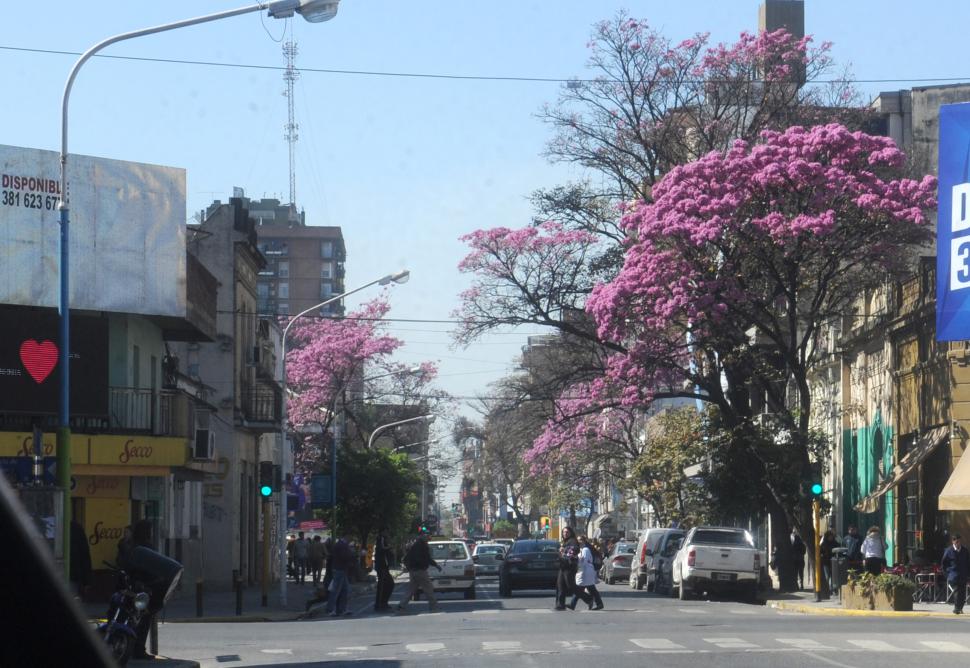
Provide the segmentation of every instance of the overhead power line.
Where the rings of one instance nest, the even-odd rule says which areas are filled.
[[[360,70],[302,67],[299,72],[356,76],[452,80],[541,83],[550,83],[559,84],[609,82],[609,79],[585,79],[574,77],[479,75],[434,73],[424,72],[403,72],[372,70]],[[101,58],[141,62],[277,71],[286,71],[285,67],[274,65],[235,63],[211,61],[98,54],[94,58]],[[915,78],[878,78],[864,79],[858,78],[812,79],[809,83],[825,84],[928,83],[951,83],[969,81],[970,77],[917,77]],[[78,57],[80,52],[0,45],[0,50]],[[716,80],[694,81],[687,80],[683,83],[714,83]]]

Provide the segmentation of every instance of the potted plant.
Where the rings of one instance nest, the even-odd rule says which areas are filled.
[[[913,597],[916,587],[915,583],[904,577],[887,573],[875,576],[869,573],[850,573],[848,583],[843,586],[842,593],[843,607],[854,609],[910,611],[913,607]]]

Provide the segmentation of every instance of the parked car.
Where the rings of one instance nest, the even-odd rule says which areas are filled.
[[[499,595],[504,598],[510,597],[515,589],[555,589],[559,570],[559,542],[554,540],[534,539],[517,539],[507,554],[502,556],[499,574]]]
[[[491,542],[502,544],[506,549],[507,552],[514,543],[514,539],[510,538],[496,538]]]
[[[657,579],[657,566],[655,558],[665,547],[671,541],[685,536],[685,530],[670,528],[652,528],[641,532],[631,561],[628,580],[631,589],[642,590],[645,586],[648,591],[654,591]]]
[[[746,530],[738,528],[701,526],[690,530],[673,560],[672,567],[672,587],[677,590],[681,600],[686,600],[696,593],[728,591],[739,593],[747,600],[754,601],[757,597],[761,564],[761,551],[755,547],[751,534]]]
[[[462,591],[465,599],[476,599],[475,580],[475,568],[474,563],[465,543],[461,541],[428,541],[432,557],[442,569],[439,573],[433,566],[427,571],[436,592],[447,592]]]
[[[487,575],[498,575],[501,560],[495,559],[499,555],[505,555],[506,547],[498,543],[478,543],[475,548],[472,557],[475,567],[475,572],[476,576]]]
[[[611,585],[620,580],[627,580],[630,576],[630,566],[633,554],[637,545],[632,542],[619,542],[614,545],[612,550],[604,559],[601,571],[601,579]]]
[[[654,555],[655,584],[654,589],[655,593],[676,596],[677,592],[672,586],[672,568],[673,560],[683,543],[684,534],[669,536],[659,550],[659,554]]]

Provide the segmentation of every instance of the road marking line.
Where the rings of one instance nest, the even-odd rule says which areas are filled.
[[[601,648],[598,645],[592,644],[592,641],[586,640],[575,640],[571,641],[557,641],[560,646],[565,650],[596,650]]]
[[[867,650],[885,652],[897,652],[906,651],[901,648],[895,646],[885,641],[880,640],[858,639],[849,639],[848,643]]]
[[[950,641],[920,641],[920,644],[940,652],[968,652],[970,649],[958,643]]]
[[[833,647],[824,645],[813,639],[803,638],[779,638],[775,639],[780,643],[793,646],[798,649],[809,650],[830,650],[834,649]]]
[[[527,613],[538,614],[550,614],[554,612],[554,610],[548,609],[527,609],[525,610]]]
[[[745,615],[752,615],[757,614],[756,610],[748,609],[732,609],[728,611],[732,614]]]
[[[713,638],[703,638],[704,641],[724,649],[740,649],[757,648],[758,645],[745,641],[739,638],[729,637],[717,637]]]
[[[521,641],[482,641],[482,649],[486,651],[506,651],[515,650],[521,648]]]
[[[477,609],[470,612],[473,614],[497,614],[501,611],[492,609]]]
[[[662,638],[641,638],[639,639],[629,639],[630,642],[644,649],[657,650],[682,650],[687,649],[682,645],[675,643],[668,639]]]
[[[286,654],[293,655],[293,650],[291,649],[261,649],[260,652],[268,654]]]
[[[365,651],[369,648],[366,646],[349,646],[345,647],[339,647],[335,648],[336,650],[349,651]]]
[[[414,644],[409,644],[405,645],[405,650],[412,652],[419,652],[419,653],[436,651],[444,649],[445,645],[442,643],[416,643]]]
[[[683,613],[690,614],[699,614],[704,615],[708,614],[708,611],[695,608],[678,608],[678,611]]]

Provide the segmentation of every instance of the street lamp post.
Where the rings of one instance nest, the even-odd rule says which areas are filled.
[[[374,430],[371,434],[368,441],[368,450],[371,449],[375,438],[377,434],[390,428],[404,424],[422,420],[433,420],[436,416],[432,414],[426,414],[381,425]]]
[[[300,318],[313,311],[338,301],[350,295],[376,284],[384,286],[392,283],[399,284],[406,283],[410,276],[410,272],[406,269],[367,283],[351,290],[332,297],[299,313],[291,319],[284,329],[281,338],[281,394],[282,398],[280,440],[281,446],[281,464],[282,478],[286,479],[288,461],[286,443],[287,402],[286,352],[286,339],[292,325]],[[285,538],[286,524],[286,498],[285,490],[281,493],[280,512],[279,558],[280,570],[280,602],[284,607],[287,603],[286,574],[285,569],[286,557],[285,552],[286,542]],[[336,436],[335,438],[333,460],[333,466],[336,467]],[[335,486],[332,492],[334,505],[336,500],[336,491]]]
[[[276,18],[288,18],[299,12],[307,21],[315,23],[326,21],[336,16],[339,0],[274,0],[248,6],[120,34],[106,39],[92,46],[80,56],[70,71],[62,97],[61,128],[59,224],[60,228],[59,268],[59,361],[60,373],[58,425],[56,440],[56,483],[63,492],[62,526],[64,567],[66,576],[70,574],[70,550],[71,500],[69,491],[71,474],[69,372],[70,344],[69,307],[69,186],[67,178],[69,97],[77,74],[85,62],[107,46],[122,41],[148,35],[219,20],[266,9],[269,16]]]

